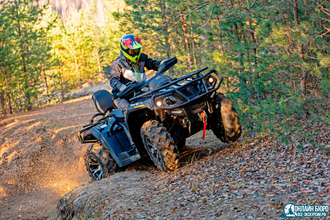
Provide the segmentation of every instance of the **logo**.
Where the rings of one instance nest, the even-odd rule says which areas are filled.
[[[284,206],[283,212],[280,217],[281,217],[289,219],[293,219],[297,217],[325,217],[327,216],[327,212],[329,212],[329,205],[295,205],[291,203],[289,203]]]
[[[132,49],[132,40],[129,38],[127,39],[122,40],[122,43],[124,46],[129,48]]]
[[[141,44],[141,42],[138,37],[133,38],[140,44]]]
[[[138,108],[146,106],[143,104],[139,105],[134,106],[134,108]]]
[[[286,205],[285,205],[284,209],[284,213],[280,216],[282,217],[282,215],[285,215],[285,217],[291,219],[295,218],[296,215],[294,211],[294,205],[290,203]]]

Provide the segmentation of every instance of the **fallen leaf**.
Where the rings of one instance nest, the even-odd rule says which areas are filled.
[[[312,190],[301,190],[301,192],[306,193],[310,193],[315,191]]]

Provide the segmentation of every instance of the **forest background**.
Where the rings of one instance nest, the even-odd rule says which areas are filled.
[[[121,36],[128,33],[138,35],[143,45],[143,52],[155,59],[161,60],[176,56],[179,61],[171,73],[171,77],[178,77],[196,69],[207,66],[218,70],[225,79],[223,87],[239,113],[241,121],[245,128],[244,132],[269,133],[283,141],[290,141],[287,132],[293,129],[304,138],[312,137],[310,131],[303,131],[300,125],[293,127],[291,121],[300,120],[307,124],[320,121],[330,125],[330,2],[326,0],[191,0],[141,0],[137,1],[91,0],[88,7],[84,7],[69,16],[63,16],[63,11],[55,9],[54,4],[47,4],[29,0],[1,0],[0,15],[0,114],[4,115],[60,102],[66,99],[65,94],[71,90],[79,88],[86,82],[96,83],[104,79],[104,74],[111,63],[119,54],[119,41]]]

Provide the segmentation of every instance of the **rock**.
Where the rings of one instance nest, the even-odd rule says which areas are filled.
[[[6,162],[9,164],[13,163],[15,161],[19,158],[19,153],[17,151],[13,151],[7,158],[8,161]]]
[[[35,145],[30,148],[30,154],[34,155],[38,155],[40,152],[42,148],[42,146],[38,144]]]
[[[122,202],[121,198],[113,199],[117,197],[126,197],[124,196],[132,197],[140,195],[138,188],[144,185],[136,180],[143,179],[148,180],[148,173],[129,171],[121,173],[117,173],[106,179],[88,184],[70,192],[60,199],[57,205],[57,215],[56,219],[71,219],[78,216],[81,216],[87,219],[94,217],[103,210],[103,214],[109,213],[110,214],[117,210],[122,211],[127,204]],[[110,216],[102,216],[102,218],[107,218]],[[122,192],[126,193],[122,196]],[[108,210],[104,208],[108,206]],[[128,178],[130,179],[128,183]]]

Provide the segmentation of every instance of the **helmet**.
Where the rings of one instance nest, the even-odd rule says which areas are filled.
[[[139,59],[140,58],[142,45],[138,37],[130,34],[129,35],[125,35],[121,38],[120,43],[121,50],[125,57],[135,63],[137,63]]]

